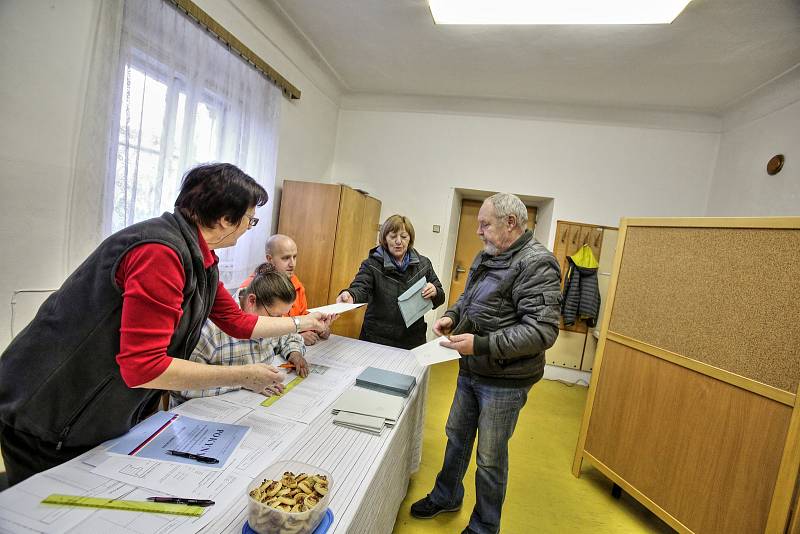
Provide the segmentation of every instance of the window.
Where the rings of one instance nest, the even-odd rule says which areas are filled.
[[[249,65],[169,3],[162,0],[125,1],[118,66],[115,81],[114,123],[108,156],[114,166],[108,177],[104,226],[109,233],[172,210],[183,175],[198,163],[221,161],[235,164],[254,178],[272,195],[276,167],[277,131],[281,91]],[[265,221],[258,232],[247,232],[234,247],[217,251],[220,258],[220,279],[229,287],[234,287],[264,260],[263,246],[270,224],[271,207],[259,208],[259,217]]]
[[[220,160],[221,134],[225,105],[221,98],[206,91],[199,98],[190,98],[183,80],[179,78],[167,79],[139,64],[126,64],[124,75],[115,179],[112,233],[127,226],[171,210],[176,197],[183,171],[201,162]]]

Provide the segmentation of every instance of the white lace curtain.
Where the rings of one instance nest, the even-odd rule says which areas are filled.
[[[109,0],[102,3],[83,124],[71,203],[69,260],[73,268],[104,237],[128,225],[172,210],[183,173],[200,162],[220,161],[233,163],[255,178],[269,193],[273,203],[281,90],[165,0]],[[270,205],[258,209],[259,226],[244,235],[234,248],[218,250],[221,280],[233,288],[263,259],[263,247],[271,221]],[[99,223],[103,235],[92,236],[91,225]],[[100,198],[94,209],[86,196]]]

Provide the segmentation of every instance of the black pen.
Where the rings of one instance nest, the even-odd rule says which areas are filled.
[[[172,450],[167,450],[166,452],[172,455],[195,460],[203,463],[214,464],[220,463],[218,459],[206,456],[199,455],[192,453],[184,451]]]
[[[147,500],[159,503],[181,504],[205,507],[211,506],[215,504],[214,500],[185,498],[169,497],[148,497]]]

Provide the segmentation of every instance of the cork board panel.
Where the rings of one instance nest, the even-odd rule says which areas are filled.
[[[607,340],[596,388],[596,393],[586,439],[585,450],[694,532],[726,534],[764,532],[792,414],[791,407],[648,354]]]
[[[610,324],[612,331],[784,390],[795,393],[800,379],[800,329],[796,324],[800,311],[800,229],[628,227]]]

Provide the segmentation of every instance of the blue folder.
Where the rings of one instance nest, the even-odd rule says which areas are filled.
[[[414,387],[416,383],[416,378],[410,375],[372,367],[368,367],[356,378],[356,385],[362,387],[386,393],[404,396],[408,395]]]

